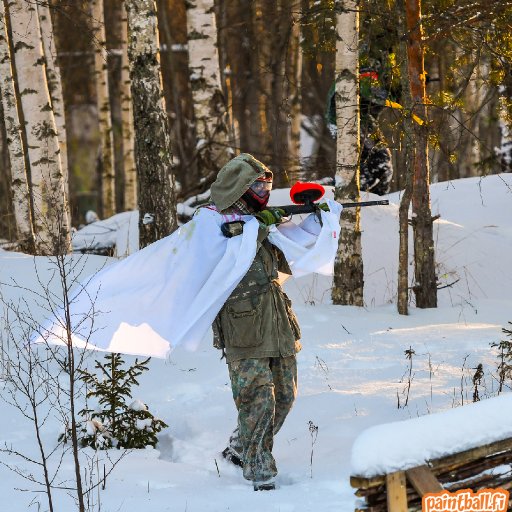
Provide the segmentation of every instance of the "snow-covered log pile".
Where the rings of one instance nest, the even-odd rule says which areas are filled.
[[[509,464],[512,459],[512,393],[497,397],[463,407],[404,421],[378,425],[362,432],[353,444],[351,486],[357,489],[356,496],[364,499],[363,504],[355,511],[380,512],[402,510],[391,506],[391,502],[402,502],[408,511],[422,510],[422,496],[427,493],[445,491],[454,492],[468,488],[475,492],[485,488],[501,488],[507,490],[512,489],[512,475]]]

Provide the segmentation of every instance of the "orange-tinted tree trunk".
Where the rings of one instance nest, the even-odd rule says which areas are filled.
[[[437,307],[437,290],[435,268],[433,232],[433,223],[431,214],[430,201],[429,180],[427,116],[424,59],[424,53],[422,45],[421,0],[404,0],[407,35],[408,74],[412,102],[411,109],[424,123],[414,123],[414,130],[413,134],[415,151],[413,162],[413,191],[412,198],[414,241],[415,283],[413,288],[415,295],[417,308]]]

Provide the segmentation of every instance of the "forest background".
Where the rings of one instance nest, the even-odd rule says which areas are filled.
[[[336,163],[335,143],[324,122],[329,90],[334,81],[336,16],[333,0],[213,1],[220,74],[219,79],[225,101],[219,101],[216,108],[231,129],[227,142],[232,155],[242,151],[252,153],[276,172],[276,186],[289,186],[297,179],[319,179],[334,176]],[[425,64],[431,119],[429,139],[432,182],[493,173],[511,171],[510,142],[512,80],[510,52],[510,5],[506,2],[478,2],[431,0],[423,2]],[[73,226],[83,223],[86,210],[95,210],[101,218],[135,207],[124,195],[126,165],[131,165],[124,155],[122,131],[122,86],[125,45],[123,23],[127,23],[121,0],[105,0],[103,8],[92,12],[90,2],[56,0],[50,3],[55,54],[62,78],[69,171],[69,194]],[[172,170],[178,182],[179,201],[208,189],[217,169],[202,162],[193,94],[198,78],[193,72],[201,62],[192,62],[188,49],[195,36],[190,19],[193,4],[180,0],[157,0],[163,92],[172,135]],[[397,57],[399,38],[393,2],[366,0],[360,4],[360,67],[379,72],[379,85],[400,104],[401,98]],[[99,53],[108,74],[108,106],[110,110],[115,176],[115,209],[102,203],[102,149],[97,80],[102,77],[95,69],[95,56]],[[16,239],[5,125],[0,121],[0,238]],[[404,161],[399,110],[387,107],[379,114],[379,124],[392,155],[394,171],[391,191],[403,188]],[[104,20],[105,41],[96,28]]]
[[[439,280],[436,274],[429,187],[432,182],[511,171],[511,2],[495,3],[445,0],[359,1],[212,1],[95,0],[87,2],[36,2],[18,0],[1,2],[1,45],[3,125],[0,149],[2,153],[0,232],[8,247],[39,255],[63,254],[71,251],[71,226],[80,226],[91,209],[104,219],[124,210],[139,210],[139,240],[141,248],[169,234],[190,217],[190,208],[208,200],[208,190],[222,165],[239,152],[250,152],[274,170],[274,187],[290,187],[296,180],[315,180],[334,185],[336,200],[359,201],[361,190],[381,194],[403,189],[399,219],[400,243],[398,293],[398,312],[406,313],[412,289],[417,307],[436,307]],[[363,270],[359,209],[350,209],[342,215],[342,230],[334,270],[333,303],[363,305]],[[409,225],[413,227],[414,279],[408,277]]]
[[[25,340],[39,324],[26,297],[41,285],[35,263],[51,261],[60,280],[56,294],[48,286],[42,290],[54,312],[54,300],[69,306],[68,283],[75,283],[72,249],[73,229],[95,220],[86,212],[95,211],[103,220],[125,211],[139,211],[140,248],[171,233],[179,224],[187,221],[198,204],[208,200],[210,186],[222,165],[239,152],[250,152],[274,170],[275,188],[286,189],[297,180],[314,180],[333,185],[336,200],[360,201],[362,192],[400,192],[389,197],[401,206],[367,211],[365,262],[368,275],[376,274],[375,261],[399,257],[397,288],[393,276],[385,274],[386,303],[397,301],[400,314],[412,303],[422,309],[437,307],[437,291],[442,299],[456,290],[458,278],[446,269],[438,227],[461,230],[471,212],[479,222],[446,244],[461,250],[454,259],[466,271],[465,258],[484,248],[480,269],[496,271],[500,277],[476,279],[484,284],[506,284],[507,273],[497,263],[511,244],[493,245],[493,237],[474,238],[481,227],[496,229],[498,216],[485,208],[485,186],[492,181],[491,198],[504,200],[500,215],[506,219],[508,180],[499,175],[485,181],[477,178],[512,171],[512,2],[436,0],[314,0],[216,0],[116,0],[66,1],[0,0],[0,228],[1,248],[19,252],[0,251],[5,262],[2,281],[30,274],[16,265],[26,259],[36,274],[26,286],[9,285],[16,298],[3,298],[8,313],[1,317],[16,357],[30,357],[21,364],[11,364],[13,355],[1,346],[6,368],[31,368],[38,350],[19,350],[27,345],[16,330],[16,321],[26,327]],[[342,213],[340,245],[334,268],[334,283],[325,284],[321,296],[331,291],[333,304],[369,305],[363,301],[363,257],[358,209],[347,209]],[[28,401],[48,389],[66,392],[62,424],[70,424],[79,511],[85,509],[80,468],[75,405],[77,368],[81,369],[83,351],[73,350],[69,323],[66,327],[63,353],[45,346],[56,365],[69,376],[66,385],[53,386],[53,373],[45,371],[46,361],[36,360],[47,388],[29,378]],[[362,350],[371,345],[375,330],[388,336],[391,314],[369,329],[366,309],[360,308],[361,331],[370,332]],[[448,197],[439,214],[430,212],[430,195],[455,190],[460,185],[462,200]],[[442,307],[417,313],[434,332],[445,314]],[[491,305],[488,311],[497,312],[488,341],[496,340],[496,325],[508,315],[509,305]],[[314,317],[327,330],[339,319],[340,310],[332,306],[332,321]],[[10,384],[25,383],[24,372],[9,376]],[[407,327],[416,321],[414,314],[396,321]],[[399,221],[400,253],[395,254],[397,216]],[[311,367],[326,368],[311,351]],[[487,350],[487,341],[477,332],[481,350]],[[383,160],[370,163],[373,148]],[[33,260],[20,253],[52,256]],[[473,309],[471,293],[461,303]],[[36,430],[38,401],[32,400]],[[282,201],[284,190],[276,190],[272,197]],[[332,425],[333,437],[339,443],[338,425]],[[476,176],[457,185],[449,180]],[[51,480],[43,481],[51,498]],[[414,260],[409,259],[409,246],[414,246]],[[444,181],[443,190],[430,184]],[[463,310],[453,313],[459,323]],[[357,371],[360,357],[353,356]],[[396,361],[401,348],[391,354]],[[475,246],[462,245],[469,238]],[[407,272],[414,262],[414,276]],[[443,340],[439,352],[447,351]]]

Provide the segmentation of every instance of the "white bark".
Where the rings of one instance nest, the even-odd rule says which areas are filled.
[[[336,116],[337,120],[336,177],[335,198],[339,201],[347,200],[356,202],[360,199],[359,180],[360,139],[359,134],[359,21],[359,0],[338,0],[336,4],[337,10],[337,35],[335,68],[336,86]],[[333,303],[340,304],[363,305],[363,264],[362,257],[359,209],[348,209],[342,216],[339,246],[335,262],[334,281],[332,293]]]
[[[187,4],[187,22],[190,78],[191,82],[194,107],[200,164],[204,175],[216,173],[232,156],[229,146],[229,138],[226,123],[226,112],[224,99],[221,88],[219,62],[217,46],[217,33],[213,0],[190,0]]]
[[[11,167],[11,186],[13,197],[13,207],[17,231],[17,236],[21,249],[25,252],[34,252],[34,234],[30,204],[29,186],[25,164],[21,130],[16,101],[16,96],[12,74],[10,53],[3,1],[0,1],[0,92],[2,100],[9,158]]]
[[[137,209],[137,177],[135,161],[134,146],[133,111],[132,105],[131,84],[128,56],[128,23],[125,3],[123,0],[122,5],[121,34],[121,48],[122,52],[121,61],[121,75],[120,86],[122,130],[123,156],[124,190],[124,206],[125,210],[133,210]]]
[[[171,171],[171,151],[169,127],[162,87],[159,54],[159,37],[157,23],[156,6],[154,0],[126,0],[126,7],[128,15],[130,76],[132,85],[133,110],[135,133],[135,153],[137,169],[139,198],[139,243],[142,248],[168,235],[177,228],[175,188],[175,181]]]
[[[359,92],[358,31],[356,27],[358,23],[358,2],[354,0],[342,0],[336,3],[344,10],[337,15],[337,35],[335,69],[336,83],[336,104],[337,134],[336,155],[337,159],[336,180],[336,187],[341,192],[349,186],[358,170],[359,150]]]
[[[300,21],[298,15],[293,14],[292,27],[290,37],[290,44],[288,50],[288,60],[286,68],[286,72],[289,102],[289,115],[288,152],[291,163],[289,171],[290,182],[293,183],[301,178],[300,173],[300,135],[302,111],[301,106],[301,88],[302,66],[302,52],[300,46]]]
[[[57,60],[57,52],[49,5],[48,3],[37,3],[37,9],[40,23],[43,48],[46,64],[46,73],[51,102],[56,124],[60,150],[60,156],[65,185],[66,195],[69,195],[69,174],[67,152],[67,140],[64,103],[60,70]]]
[[[10,3],[8,7],[11,25],[17,77],[25,125],[31,176],[31,189],[34,208],[34,216],[33,220],[36,239],[36,250],[38,254],[47,255],[68,252],[70,248],[68,205],[60,156],[60,150],[55,119],[52,108],[46,77],[40,27],[35,3],[28,0],[17,0]]]
[[[101,170],[102,217],[106,218],[116,214],[115,187],[114,147],[108,81],[108,70],[103,0],[91,0],[90,4],[91,26],[94,37],[94,64],[99,130],[100,134]]]

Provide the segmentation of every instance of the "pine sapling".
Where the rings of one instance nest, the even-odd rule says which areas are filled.
[[[95,449],[105,449],[113,447],[128,449],[157,445],[157,433],[169,425],[154,417],[144,402],[132,399],[132,387],[140,384],[137,378],[148,369],[149,358],[143,361],[136,360],[132,367],[124,368],[124,361],[120,354],[112,353],[105,356],[105,362],[96,361],[95,368],[99,371],[99,375],[80,369],[80,378],[87,386],[87,398],[96,398],[99,406],[95,409],[85,408],[79,412],[83,419],[80,428],[80,441],[82,446],[89,446]],[[67,431],[62,440],[66,441]]]

